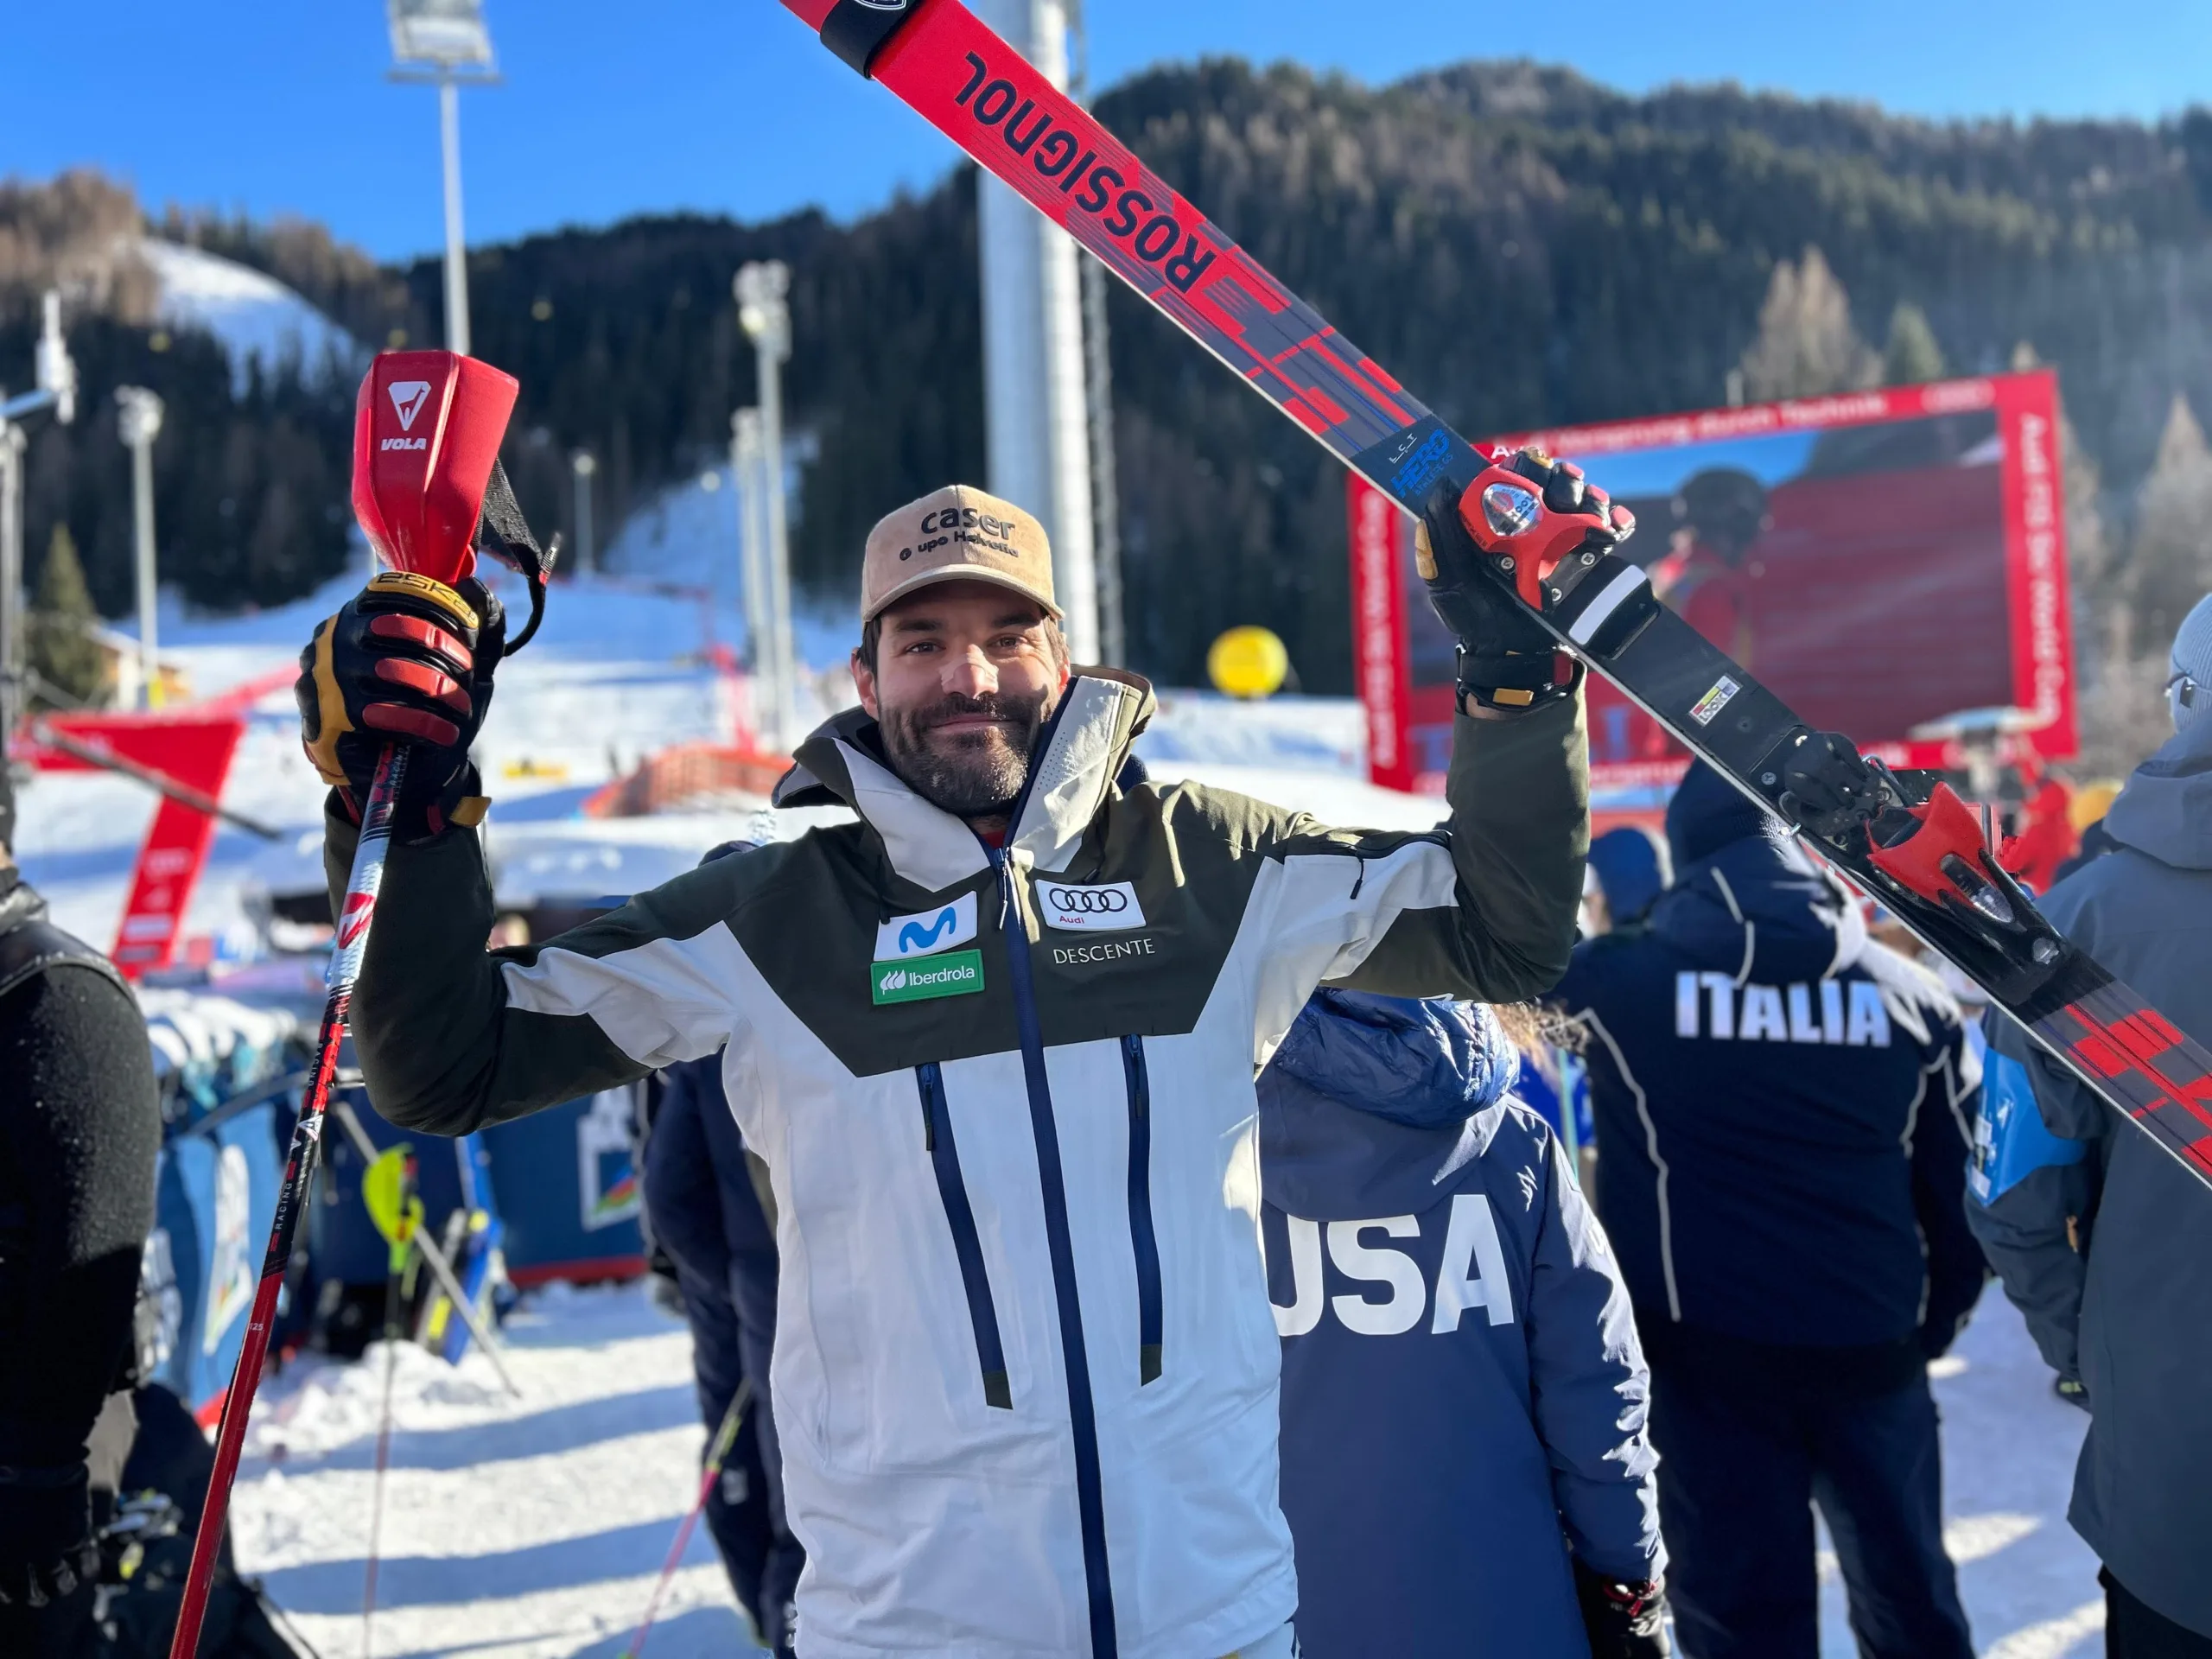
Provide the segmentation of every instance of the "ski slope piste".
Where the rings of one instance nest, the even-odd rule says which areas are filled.
[[[1864,808],[1844,814],[1795,812],[1785,779],[1804,764],[1816,734],[1773,693],[1656,599],[1642,571],[1614,553],[1584,550],[1586,535],[1603,521],[1534,493],[1507,456],[1479,453],[1163,181],[957,0],[784,0],[848,66],[885,86],[1015,191],[1406,512],[1418,514],[1445,490],[1488,566],[1558,639],[1983,988],[2056,1058],[2209,1185],[2212,1185],[2212,1055],[2050,926],[1995,855],[1979,817],[1934,773],[1891,772],[1878,762],[1837,757]]]

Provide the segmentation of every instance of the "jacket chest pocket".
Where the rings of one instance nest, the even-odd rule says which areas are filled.
[[[1002,1340],[976,1220],[962,1171],[939,1064],[930,1061],[916,1067],[926,1152],[931,1160],[959,1268],[976,1350],[983,1396],[988,1407],[1011,1410],[1012,1400]]]

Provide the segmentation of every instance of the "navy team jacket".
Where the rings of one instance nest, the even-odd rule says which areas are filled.
[[[1955,1001],[1930,974],[1869,939],[1854,904],[1796,848],[1778,846],[1756,828],[1684,866],[1643,924],[1580,944],[1557,995],[1583,1025],[1599,1143],[1596,1200],[1619,1255],[1647,1342],[1660,1352],[1667,1323],[1772,1347],[1816,1348],[1885,1386],[1901,1382],[1948,1342],[1980,1295],[1985,1268],[1965,1218],[1965,1179],[1980,1077]],[[1724,785],[1717,810],[1737,810]]]
[[[1309,1002],[1259,1082],[1263,1236],[1277,1325],[1282,1336],[1281,1502],[1294,1539],[1300,1588],[1296,1627],[1306,1659],[1503,1654],[1520,1659],[1587,1659],[1569,1567],[1569,1548],[1601,1575],[1638,1581],[1662,1570],[1650,1449],[1644,1431],[1648,1379],[1624,1288],[1604,1237],[1543,1121],[1504,1095],[1516,1069],[1512,1052],[1485,1009],[1323,989]]]

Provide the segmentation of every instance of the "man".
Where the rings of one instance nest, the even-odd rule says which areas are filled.
[[[2117,1659],[2212,1655],[2212,1586],[2203,1571],[2202,1541],[2212,1534],[2212,1453],[2196,1424],[2204,1375],[2212,1360],[2205,1312],[2212,1293],[2212,1193],[2036,1048],[2015,1023],[1993,1014],[1985,1025],[1991,1048],[1968,1217],[2068,1397],[2090,1410],[2069,1518],[2104,1563],[2107,1651]],[[2039,905],[2051,921],[2199,1042],[2212,1041],[2212,615],[2209,596],[2186,617],[2172,647],[2168,696],[2177,734],[2133,775],[2102,820],[2109,849],[2056,884]]]
[[[1555,1140],[1535,1114],[1511,1098],[1520,1060],[1496,1012],[1463,1001],[1400,1000],[1325,988],[1303,1010],[1259,1081],[1262,1221],[1276,1327],[1282,1338],[1282,1501],[1300,1562],[1297,1629],[1303,1659],[1477,1654],[1524,1659],[1665,1659],[1655,1456],[1644,1432],[1649,1380],[1619,1269]]]
[[[162,1133],[149,1046],[134,996],[106,958],[45,920],[45,903],[13,866],[14,792],[4,760],[0,760],[0,1655],[32,1659],[71,1654],[92,1623],[99,1554],[93,1541],[92,1490],[115,1491],[134,1430],[129,1380],[141,1256],[155,1214],[155,1167]]]
[[[322,628],[304,655],[301,695],[309,752],[334,784],[327,861],[341,887],[378,741],[411,741],[410,781],[353,1010],[353,1036],[378,1110],[408,1128],[457,1134],[716,1051],[745,1140],[771,1169],[782,1276],[772,1380],[790,1520],[808,1555],[798,1596],[798,1650],[808,1659],[920,1653],[1188,1659],[1288,1654],[1296,1581],[1276,1492],[1277,1352],[1258,1243],[1252,1077],[1318,982],[1512,1001],[1547,989],[1567,963],[1588,830],[1580,676],[1490,577],[1447,502],[1428,568],[1465,650],[1447,828],[1419,836],[1325,830],[1301,816],[1198,785],[1154,786],[1123,769],[1153,698],[1133,676],[1068,665],[1043,529],[1020,508],[957,485],[890,513],[867,540],[854,677],[861,702],[801,744],[779,802],[849,805],[858,821],[705,866],[543,945],[485,955],[491,905],[476,841],[448,827],[476,816],[466,747],[481,718],[503,626],[486,599],[380,578]],[[1583,512],[1594,545],[1615,541],[1602,495],[1531,459],[1530,480]]]
[[[1814,1503],[1834,1536],[1861,1653],[1870,1659],[1968,1659],[1973,1650],[1942,1536],[1937,1421],[1925,1364],[1946,1350],[1978,1297],[1985,1272],[1962,1211],[1967,1134],[1978,1076],[1956,1004],[1931,976],[1868,938],[1853,900],[1794,846],[1770,839],[1764,813],[1701,763],[1687,774],[1666,815],[1675,879],[1644,923],[1581,944],[1560,994],[1584,1027],[1599,1145],[1596,1200],[1623,1267],[1652,1370],[1651,1439],[1661,1458],[1660,1497],[1677,1634],[1689,1659],[1815,1659],[1818,1649]]]

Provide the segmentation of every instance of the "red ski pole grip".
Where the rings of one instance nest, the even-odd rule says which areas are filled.
[[[381,561],[394,569],[427,576],[450,587],[474,574],[474,534],[486,492],[519,389],[517,379],[476,359],[443,350],[379,353],[362,383],[357,401],[353,500],[355,515]]]

